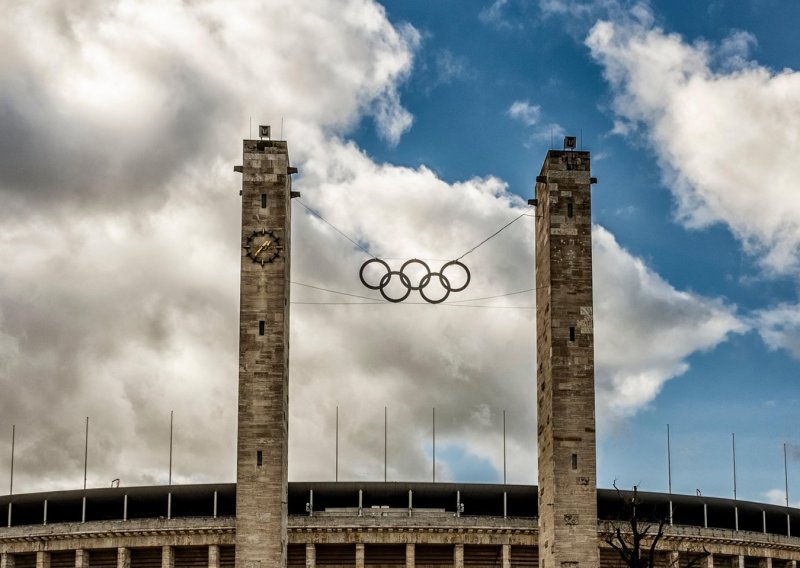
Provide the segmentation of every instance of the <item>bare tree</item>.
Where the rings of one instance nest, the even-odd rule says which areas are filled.
[[[659,541],[663,538],[665,528],[669,521],[668,516],[662,516],[656,521],[641,521],[639,514],[643,502],[639,499],[637,486],[633,487],[632,495],[625,497],[614,482],[614,487],[623,504],[623,509],[627,526],[623,529],[624,525],[612,524],[612,529],[605,537],[605,542],[615,550],[628,568],[656,568],[656,552]],[[688,560],[683,568],[696,568],[704,558],[711,554],[703,547],[703,551]],[[679,568],[672,565],[668,568]]]

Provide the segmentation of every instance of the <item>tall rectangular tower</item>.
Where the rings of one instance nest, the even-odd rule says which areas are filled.
[[[539,545],[540,568],[597,568],[599,564],[597,510],[595,421],[590,164],[590,153],[575,151],[549,151],[536,184],[537,212],[536,240],[537,332],[537,362]]]
[[[245,140],[243,144],[243,166],[234,169],[243,173],[242,186],[239,377],[235,566],[239,568],[269,568],[286,566],[287,537],[288,455],[288,399],[290,236],[291,186],[287,145],[285,141]]]

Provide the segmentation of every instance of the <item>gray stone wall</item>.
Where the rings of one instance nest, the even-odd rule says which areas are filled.
[[[88,557],[91,568],[97,553],[116,550],[119,568],[131,567],[131,554],[144,550],[169,561],[172,548],[175,552],[175,566],[182,568],[180,549],[208,547],[208,567],[219,568],[223,554],[220,550],[234,545],[234,517],[155,519],[82,523],[61,523],[0,529],[0,568],[14,568],[17,559],[43,552],[56,554],[74,550],[76,568]],[[313,562],[316,547],[364,544],[367,553],[372,545],[406,545],[406,565],[414,566],[415,545],[464,545],[466,558],[470,556],[471,547],[496,547],[497,557],[511,561],[517,552],[534,552],[539,544],[538,531],[527,519],[505,519],[501,517],[435,516],[424,515],[417,518],[315,516],[289,516],[289,544],[312,551],[307,558]],[[661,557],[667,559],[669,554],[684,559],[704,549],[714,554],[714,564],[728,568],[744,559],[750,564],[771,559],[773,568],[797,568],[788,564],[800,558],[800,538],[754,532],[674,526],[668,527],[659,547]],[[600,523],[595,545],[603,552],[603,567],[620,568],[619,560],[602,539],[615,527],[610,523]]]
[[[535,189],[538,201],[536,236],[537,336],[537,390],[539,469],[540,568],[594,568],[598,566],[594,373],[591,230],[590,161],[588,152],[549,151]]]
[[[288,408],[290,199],[289,159],[286,142],[245,140],[242,173],[242,235],[240,303],[240,351],[238,415],[236,568],[286,567],[288,479]],[[266,233],[271,241],[254,260],[251,255],[259,252],[259,243]]]

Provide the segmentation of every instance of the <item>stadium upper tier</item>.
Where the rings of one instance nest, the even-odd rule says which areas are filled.
[[[288,508],[290,516],[412,516],[424,514],[428,518],[437,515],[454,516],[462,505],[461,517],[487,517],[521,519],[538,517],[537,487],[528,485],[397,482],[295,482],[289,484]],[[11,512],[2,519],[12,527],[42,524],[145,519],[235,516],[236,485],[219,484],[126,487],[32,493],[0,497],[0,511]],[[800,510],[777,505],[711,497],[644,492],[639,492],[637,512],[640,519],[655,520],[669,517],[671,502],[673,524],[677,525],[768,533],[778,535],[800,534]],[[625,520],[630,514],[623,503],[631,492],[600,488],[598,492],[598,516],[601,521]]]

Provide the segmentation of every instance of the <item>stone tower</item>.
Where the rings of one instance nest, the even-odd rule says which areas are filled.
[[[288,400],[290,236],[291,184],[287,145],[285,141],[245,140],[243,144],[243,165],[233,169],[242,173],[242,189],[239,375],[235,568],[286,567],[287,540],[288,454]]]
[[[599,564],[597,515],[592,275],[591,200],[590,156],[588,152],[572,151],[549,151],[536,184],[537,211],[536,238],[537,336],[537,379],[539,495],[539,548],[540,568],[597,568]]]

